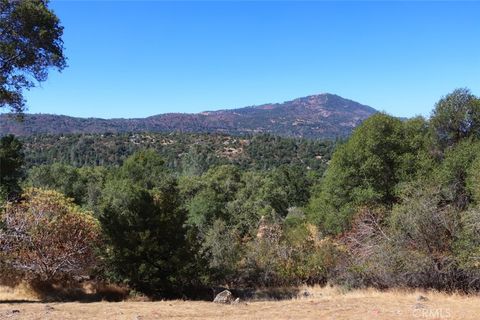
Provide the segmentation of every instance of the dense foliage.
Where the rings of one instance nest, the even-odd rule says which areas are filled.
[[[0,204],[6,200],[14,199],[19,195],[20,191],[19,181],[23,178],[24,171],[23,173],[24,155],[22,149],[22,143],[12,135],[8,135],[0,138]]]
[[[309,209],[312,219],[321,226],[325,233],[339,233],[349,228],[349,223],[358,207],[365,205],[380,206],[391,206],[397,199],[397,188],[401,183],[414,179],[419,170],[428,170],[422,162],[426,148],[428,130],[426,122],[420,118],[405,121],[383,114],[376,114],[368,119],[357,129],[346,143],[337,148],[324,179],[317,193],[310,203]]]
[[[346,144],[337,149],[323,180],[312,197],[308,209],[309,217],[318,224],[324,234],[338,235],[347,248],[343,262],[337,266],[339,270],[338,282],[352,286],[372,285],[381,287],[404,286],[456,290],[478,290],[480,286],[480,261],[478,257],[479,241],[477,192],[479,188],[477,171],[480,152],[478,117],[480,110],[480,100],[465,89],[458,89],[440,100],[436,105],[430,120],[415,119],[401,122],[387,115],[377,115],[370,118],[356,130]]]
[[[103,237],[96,250],[100,264],[94,275],[126,284],[133,289],[158,297],[180,296],[195,289],[220,285],[239,286],[279,286],[330,282],[350,287],[373,286],[381,288],[396,287],[412,287],[472,291],[480,290],[480,170],[480,138],[476,122],[479,99],[465,89],[456,90],[439,101],[430,119],[417,118],[401,120],[382,113],[374,115],[357,128],[348,141],[339,143],[330,161],[333,143],[261,135],[241,138],[222,135],[147,134],[41,136],[23,139],[27,165],[22,166],[18,140],[9,136],[0,151],[18,159],[10,176],[18,187],[52,189],[57,191],[41,191],[43,202],[50,193],[55,200],[63,193],[84,210],[91,210],[99,221]],[[8,226],[6,218],[14,212],[29,212],[35,205],[27,198],[13,199],[4,206],[3,225]],[[16,258],[2,257],[4,265],[10,265]],[[52,212],[62,212],[62,206],[52,206]]]
[[[128,159],[115,173],[115,177],[110,180],[105,187],[99,215],[108,248],[105,254],[109,268],[109,272],[113,279],[125,282],[134,288],[145,293],[153,295],[172,295],[182,284],[184,265],[188,265],[189,258],[184,226],[186,214],[182,207],[175,179],[167,174],[163,166],[163,160],[152,150],[137,153]]]
[[[329,141],[286,138],[269,135],[246,136],[240,137],[216,134],[187,134],[173,133],[169,134],[149,133],[142,134],[106,134],[62,135],[58,136],[46,135],[34,136],[21,139],[25,146],[25,159],[27,167],[45,164],[62,163],[77,167],[90,166],[109,166],[122,164],[125,159],[137,151],[148,149],[155,149],[165,162],[167,167],[179,173],[190,175],[195,175],[203,173],[213,166],[225,164],[234,164],[243,168],[262,169],[270,169],[283,164],[293,164],[314,169],[324,169],[334,147],[334,142]]]

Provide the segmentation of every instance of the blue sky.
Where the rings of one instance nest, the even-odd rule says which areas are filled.
[[[196,112],[284,101],[298,97],[325,92],[335,93],[398,116],[429,115],[434,103],[442,96],[458,87],[469,87],[474,94],[480,95],[480,2],[290,2],[240,2],[88,1],[52,1],[51,6],[60,18],[65,28],[64,39],[69,67],[61,73],[52,72],[47,82],[27,93],[29,112],[63,114],[86,117],[140,117],[169,112]]]

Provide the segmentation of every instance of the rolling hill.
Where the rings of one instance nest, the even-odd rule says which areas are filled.
[[[195,114],[175,113],[162,114],[144,118],[136,118],[128,119],[120,118],[112,119],[90,118],[80,118],[61,115],[41,114],[25,114],[23,122],[14,121],[12,115],[6,114],[0,115],[0,135],[12,133],[19,136],[27,136],[37,134],[98,133],[145,132],[179,132],[241,134],[270,133],[283,136],[313,138],[331,138],[347,136],[358,125],[364,120],[378,111],[368,106],[331,94],[326,93],[304,97],[281,103],[275,103],[227,110],[209,111]]]

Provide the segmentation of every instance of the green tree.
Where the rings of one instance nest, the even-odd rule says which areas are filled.
[[[223,220],[220,219],[213,222],[211,227],[208,230],[203,241],[200,246],[200,253],[199,262],[207,265],[207,269],[204,273],[204,281],[210,284],[223,284],[227,281],[234,279],[238,270],[238,266],[243,254],[243,250],[238,231],[234,228],[227,226]]]
[[[62,163],[53,163],[55,164],[37,166],[30,169],[24,184],[31,187],[50,189],[58,191],[69,197],[74,199],[76,203],[90,210],[97,211],[103,187],[108,173],[108,169],[104,167],[84,167],[78,168]]]
[[[72,166],[61,163],[55,163],[51,165],[45,165],[34,167],[29,170],[27,178],[25,182],[27,186],[42,188],[59,191],[60,192],[68,197],[73,198],[77,204],[81,204],[84,190],[79,176],[78,169]]]
[[[187,152],[182,155],[181,161],[181,165],[183,169],[183,173],[187,175],[200,175],[206,172],[210,168],[221,163],[225,163],[227,160],[219,158],[212,146],[208,144],[204,143],[195,143],[188,148]]]
[[[261,196],[281,217],[285,217],[290,207],[302,207],[307,203],[310,196],[310,192],[311,182],[307,176],[305,170],[298,166],[287,165],[283,165],[274,169],[265,177],[263,186],[261,190]]]
[[[8,135],[0,138],[0,198],[1,196],[0,202],[4,199],[12,199],[19,195],[20,191],[19,183],[24,174],[23,167],[24,161],[24,157],[22,149],[22,143],[12,135]]]
[[[464,138],[471,137],[480,138],[480,100],[476,97],[467,89],[456,89],[451,93],[439,100],[435,106],[430,120],[430,124],[439,146],[442,150],[457,143]]]
[[[161,159],[153,152],[147,151],[135,154],[129,158],[119,170],[119,174],[107,182],[102,196],[101,213],[99,217],[109,248],[106,253],[110,274],[112,278],[126,283],[138,290],[147,294],[157,296],[172,296],[181,291],[181,287],[188,284],[189,277],[186,277],[184,272],[188,272],[190,258],[184,225],[186,218],[186,213],[183,209],[175,177],[166,174]]]
[[[61,70],[66,66],[65,58],[63,52],[63,44],[62,40],[63,28],[55,14],[48,7],[48,0],[22,0],[18,1],[0,0],[0,108],[9,107],[12,111],[19,112],[23,111],[25,103],[22,90],[34,87],[37,83],[47,80],[48,71],[51,67]]]
[[[371,117],[355,130],[350,139],[344,144],[338,147],[334,154],[324,179],[309,203],[308,210],[310,218],[316,222],[325,233],[337,233],[343,231],[347,228],[354,213],[359,206],[389,206],[395,202],[397,184],[414,176],[418,168],[412,165],[412,161],[424,147],[422,143],[411,143],[412,136],[424,135],[425,131],[422,126],[411,132],[416,126],[409,123],[408,131],[402,120],[380,113]]]
[[[468,192],[471,196],[473,201],[476,205],[480,205],[480,157],[477,156],[473,161],[471,165],[468,169],[467,174],[466,185]]]
[[[453,205],[459,210],[463,210],[467,208],[473,200],[472,195],[475,195],[477,186],[475,182],[476,172],[472,169],[477,168],[480,154],[480,142],[471,141],[471,139],[466,139],[445,151],[443,160],[438,166],[434,173],[438,185],[442,186],[444,190],[443,194],[446,201]]]
[[[145,149],[147,150],[142,150],[135,153],[131,156],[127,158],[117,173],[118,176],[124,179],[127,179],[140,186],[146,189],[152,189],[159,183],[166,174],[165,162],[155,150],[151,149]]]
[[[196,193],[192,194],[190,199],[186,199],[186,206],[188,210],[188,224],[199,231],[199,235],[203,237],[215,220],[220,219],[230,223],[232,217],[229,215],[226,207],[228,202],[233,200],[237,192],[242,186],[240,170],[234,166],[228,165],[224,165],[212,168],[203,175],[200,184],[196,189]]]

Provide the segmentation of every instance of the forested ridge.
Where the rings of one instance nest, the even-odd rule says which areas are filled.
[[[37,134],[113,133],[140,132],[155,132],[168,133],[175,132],[198,133],[219,133],[231,135],[239,135],[269,133],[287,137],[301,137],[323,139],[343,138],[349,135],[354,128],[371,115],[378,112],[373,108],[333,94],[324,93],[295,99],[281,103],[273,103],[227,110],[207,111],[193,114],[181,113],[173,113],[161,114],[148,117],[127,119],[121,118],[111,119],[71,117],[62,115],[42,114],[23,114],[23,122],[11,121],[18,115],[14,114],[0,114],[0,134],[14,134],[20,136],[27,136]]]
[[[439,99],[428,119],[420,117],[402,120],[384,113],[376,113],[361,124],[346,141],[331,142],[277,137],[272,135],[233,136],[214,134],[89,134],[17,138],[8,134],[1,139],[0,150],[1,162],[2,222],[0,231],[1,265],[6,272],[31,281],[58,282],[80,276],[124,285],[132,290],[154,297],[177,297],[214,286],[245,287],[273,287],[306,284],[337,284],[347,288],[367,287],[388,288],[396,287],[427,288],[450,291],[477,292],[480,288],[479,168],[480,164],[480,100],[467,89],[458,89]]]

